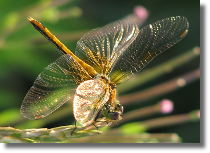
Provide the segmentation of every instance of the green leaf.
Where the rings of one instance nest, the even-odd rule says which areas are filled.
[[[142,124],[141,126],[138,122],[132,122],[134,123],[129,123],[122,126],[120,128],[124,134],[128,134],[128,135],[132,134],[141,133],[146,131],[146,126],[145,128]]]

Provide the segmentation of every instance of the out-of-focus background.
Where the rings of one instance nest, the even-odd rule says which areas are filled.
[[[166,72],[142,83],[136,83],[134,87],[129,90],[124,89],[123,84],[119,86],[119,97],[145,91],[154,92],[156,85],[164,84],[155,90],[162,90],[166,82],[176,78],[182,78],[181,75],[186,75],[187,83],[182,79],[178,80],[179,87],[157,94],[152,94],[147,98],[135,100],[130,104],[125,101],[125,114],[133,110],[151,106],[164,99],[170,99],[173,103],[173,110],[170,114],[156,113],[140,118],[131,119],[117,126],[119,127],[134,122],[151,121],[152,124],[156,125],[155,121],[150,120],[160,118],[159,122],[163,121],[164,117],[175,116],[189,113],[200,108],[200,79],[191,79],[192,73],[199,69],[200,60],[199,55],[191,59],[186,56],[186,62],[183,62],[184,54],[192,50],[198,54],[194,48],[200,46],[200,2],[197,0],[185,1],[187,0],[172,0],[168,1],[164,0],[120,0],[108,0],[104,1],[92,0],[73,0],[35,1],[21,0],[17,1],[9,0],[6,1],[0,1],[0,94],[0,127],[12,126],[20,129],[44,127],[50,128],[74,123],[72,112],[71,104],[67,104],[44,119],[36,121],[31,121],[22,117],[19,111],[20,107],[25,95],[32,85],[39,73],[41,73],[45,67],[56,60],[60,55],[57,50],[36,31],[27,20],[27,16],[31,16],[39,21],[61,40],[70,50],[74,52],[76,43],[82,35],[91,30],[105,25],[111,22],[130,16],[134,15],[134,9],[138,6],[142,6],[147,9],[148,16],[147,20],[143,23],[142,27],[150,23],[172,16],[185,16],[189,22],[189,31],[185,38],[177,44],[153,60],[142,72],[149,76],[156,75],[157,72],[146,72],[169,60],[179,57],[175,62],[178,66],[174,69],[168,68]],[[175,122],[176,118],[170,118],[176,123],[168,125],[155,126],[143,132],[151,133],[176,133],[182,140],[182,142],[195,143],[200,143],[200,121],[193,122],[188,120],[178,123]],[[69,112],[62,110],[69,107]],[[179,59],[182,64],[179,66]],[[141,77],[141,74],[137,76]]]

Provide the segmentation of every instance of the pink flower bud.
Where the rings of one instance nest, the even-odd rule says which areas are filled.
[[[144,21],[148,16],[148,13],[146,9],[142,6],[136,6],[134,9],[134,14],[136,14],[139,19]]]
[[[160,108],[161,106],[160,110],[161,108],[161,113],[166,114],[167,114],[173,111],[173,102],[167,99],[163,99],[160,103]]]

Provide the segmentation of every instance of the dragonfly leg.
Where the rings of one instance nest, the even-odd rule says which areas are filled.
[[[100,134],[99,131],[98,127],[93,123],[92,124],[94,125],[98,132],[98,134]]]
[[[75,127],[71,133],[71,137],[72,136],[74,132],[77,128],[77,120],[75,118]]]

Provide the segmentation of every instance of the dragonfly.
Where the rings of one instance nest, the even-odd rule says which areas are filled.
[[[114,122],[122,119],[122,116],[124,109],[117,97],[117,85],[118,85],[128,80],[137,73],[138,73],[153,59],[158,55],[171,47],[185,37],[188,31],[189,24],[187,18],[182,16],[176,16],[164,19],[139,29],[136,23],[128,19],[124,19],[111,23],[100,28],[94,29],[83,36],[76,44],[75,54],[68,49],[61,41],[39,22],[31,17],[28,18],[29,22],[63,54],[57,60],[49,65],[39,74],[34,83],[24,98],[20,111],[23,116],[31,120],[44,118],[56,110],[66,102],[73,101],[73,113],[75,120],[75,129],[78,121],[84,128],[94,123],[98,117],[102,112],[106,119]]]

